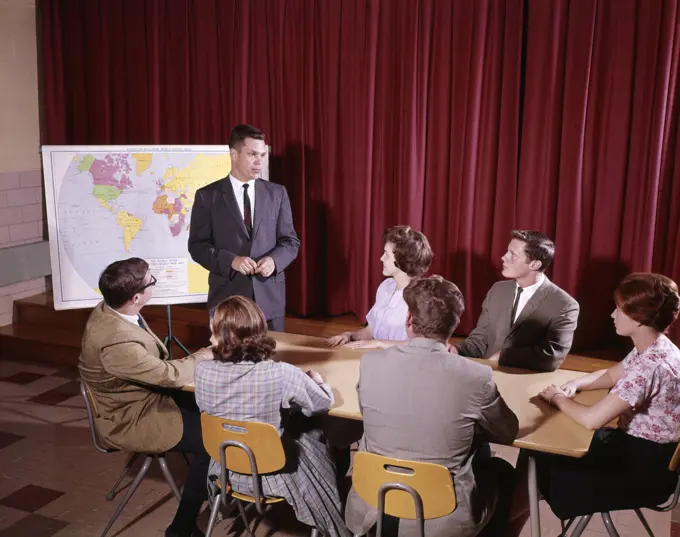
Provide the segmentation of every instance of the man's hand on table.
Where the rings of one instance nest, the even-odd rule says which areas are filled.
[[[315,383],[319,384],[319,385],[324,383],[324,381],[320,374],[317,372],[312,370],[308,370],[306,373]]]

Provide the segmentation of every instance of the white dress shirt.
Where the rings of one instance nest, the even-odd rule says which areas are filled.
[[[520,296],[516,312],[515,317],[512,321],[514,325],[514,323],[527,303],[543,283],[545,278],[543,274],[541,273],[537,282],[530,286],[523,288],[522,294]],[[520,287],[517,285],[515,293],[513,299],[513,304],[517,294],[517,289]]]
[[[124,319],[133,324],[138,325],[139,325],[139,318],[140,318],[138,314],[133,316],[132,315],[124,314],[110,307],[111,311],[112,311]]]
[[[229,176],[237,203],[243,220],[244,216],[244,191],[243,187],[245,184],[249,184],[248,192],[251,208],[251,223],[254,224],[255,193],[255,179],[247,181],[246,183],[242,182],[235,178],[230,174]]]

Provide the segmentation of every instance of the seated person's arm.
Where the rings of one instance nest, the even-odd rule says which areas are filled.
[[[605,426],[611,421],[619,416],[625,411],[631,408],[631,405],[614,393],[610,393],[602,399],[592,406],[586,406],[570,399],[555,386],[552,386],[541,392],[541,396],[566,414],[575,421],[590,430],[595,430]]]
[[[198,361],[212,359],[212,352],[209,348],[205,348],[185,358],[174,360],[165,361],[149,353],[141,343],[125,340],[113,341],[102,348],[101,353],[101,359],[103,367],[109,374],[122,379],[163,387],[180,388],[193,382],[194,365]]]
[[[504,349],[500,352],[499,365],[530,369],[541,372],[550,372],[559,368],[571,347],[574,332],[576,328],[579,311],[578,303],[573,301],[561,311],[559,315],[551,320],[542,340],[531,346]]]
[[[477,424],[483,439],[491,442],[503,444],[509,444],[516,438],[519,427],[519,423],[517,417],[514,413],[508,406],[500,394],[491,376],[491,372],[489,370],[489,378],[484,387],[480,418]]]
[[[310,416],[316,413],[328,411],[334,403],[334,398],[333,393],[329,385],[322,379],[318,373],[311,371],[305,373],[296,367],[289,364],[282,364],[284,367],[284,383],[281,407],[286,408],[299,409],[305,416]]]
[[[485,358],[488,346],[488,332],[489,314],[488,312],[489,292],[485,298],[480,316],[476,326],[464,341],[454,346],[448,346],[449,352],[454,352],[462,356],[477,358]]]
[[[347,344],[352,341],[356,341],[373,340],[373,334],[370,325],[367,326],[357,331],[348,331],[333,337],[327,339],[326,344],[331,347]]]
[[[624,376],[624,366],[620,363],[610,368],[600,370],[568,382],[560,386],[567,396],[572,397],[576,392],[600,389],[610,389]]]

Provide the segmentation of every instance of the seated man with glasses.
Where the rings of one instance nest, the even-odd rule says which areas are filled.
[[[196,362],[213,358],[211,348],[205,348],[186,358],[167,361],[168,353],[162,342],[148,327],[139,313],[151,297],[156,280],[149,271],[148,263],[139,257],[111,263],[101,274],[98,285],[104,300],[94,308],[87,323],[82,342],[79,368],[81,376],[91,392],[96,407],[95,426],[102,441],[110,447],[131,452],[154,453],[173,451],[192,453],[189,472],[175,518],[165,533],[167,537],[195,537],[203,534],[196,528],[196,519],[202,504],[207,498],[206,480],[210,458],[203,447],[199,411],[192,393],[179,391],[183,386],[192,382]]]

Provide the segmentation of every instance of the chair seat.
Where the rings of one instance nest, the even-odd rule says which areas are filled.
[[[235,491],[228,484],[227,487],[226,492],[231,495],[235,498],[239,500],[251,503],[257,503],[257,499],[255,497]],[[285,498],[277,497],[262,497],[260,503],[267,505],[278,503],[285,501]],[[221,488],[221,484],[219,480],[214,481],[218,487]]]

